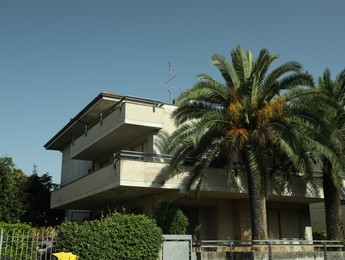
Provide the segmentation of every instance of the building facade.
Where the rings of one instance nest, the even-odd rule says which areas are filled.
[[[176,106],[155,100],[117,95],[110,93],[101,93],[93,100],[44,145],[47,150],[62,151],[61,188],[51,194],[51,208],[65,209],[68,217],[80,221],[87,218],[96,218],[111,210],[126,208],[127,212],[140,213],[152,215],[162,198],[172,200],[185,214],[190,219],[189,231],[201,239],[237,239],[244,240],[251,239],[249,210],[245,172],[241,171],[237,174],[228,174],[225,169],[210,168],[203,186],[197,198],[192,190],[186,195],[180,191],[188,175],[188,167],[181,166],[181,174],[167,180],[164,170],[170,157],[164,151],[165,140],[175,129],[171,115]],[[316,178],[311,182],[305,182],[297,173],[288,183],[277,176],[272,176],[269,194],[267,200],[267,212],[270,237],[277,239],[291,238],[300,239],[312,239],[312,232],[309,208],[310,203],[322,202],[321,178]]]

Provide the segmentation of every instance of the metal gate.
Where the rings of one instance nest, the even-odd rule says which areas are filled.
[[[22,230],[6,230],[0,229],[0,259],[13,260],[30,260],[34,259],[41,260],[49,260],[52,258],[53,246],[55,243],[55,234],[53,235],[49,232],[45,231],[39,232],[28,231]]]

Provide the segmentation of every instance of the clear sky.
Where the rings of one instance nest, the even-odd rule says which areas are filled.
[[[210,57],[215,53],[226,55],[239,44],[245,49],[250,49],[256,57],[259,50],[265,48],[281,57],[273,64],[277,65],[289,60],[299,61],[316,79],[328,66],[335,77],[345,66],[345,23],[344,19],[345,1],[297,0],[284,1],[270,0],[250,1],[212,0],[145,0],[128,1],[104,0],[0,0],[0,154],[12,157],[16,165],[26,173],[31,174],[35,163],[40,174],[49,172],[55,182],[60,183],[61,152],[47,151],[42,146],[87,104],[103,90],[122,95],[128,95],[168,101],[168,61],[172,67],[171,73],[176,76],[172,82],[172,98],[176,97],[179,92],[192,86],[196,81],[196,74],[203,72],[218,76],[210,61]]]

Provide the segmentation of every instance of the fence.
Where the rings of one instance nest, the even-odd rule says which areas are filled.
[[[228,240],[208,240],[194,241],[193,246],[191,236],[171,236],[163,235],[163,242],[161,260],[173,259],[170,257],[185,250],[187,257],[183,259],[195,259],[195,254],[191,249],[197,253],[210,252],[227,252],[230,258],[218,258],[221,259],[236,259],[235,254],[242,252],[247,252],[257,248],[261,249],[258,251],[266,251],[268,255],[267,259],[274,259],[274,252],[312,252],[317,251],[323,254],[323,259],[328,259],[329,251],[336,250],[343,250],[343,245],[341,241],[313,240],[309,241],[305,240],[270,240],[250,241]],[[2,230],[0,232],[0,260],[52,260],[52,256],[56,235],[54,231],[45,230],[39,232],[16,230]]]
[[[45,231],[37,232],[21,230],[3,230],[3,228],[0,232],[0,259],[3,260],[52,260],[53,245],[55,244],[55,234],[49,231]]]
[[[273,254],[276,252],[282,253],[283,252],[289,253],[294,252],[316,252],[314,251],[322,252],[323,258],[327,260],[328,258],[329,251],[342,251],[344,247],[342,241],[316,240],[308,240],[286,239],[281,240],[214,240],[203,240],[199,241],[193,245],[195,251],[199,252],[206,251],[218,251],[229,252],[230,259],[235,259],[235,254],[241,252],[249,252],[258,249],[257,251],[266,252],[269,260],[274,259]]]

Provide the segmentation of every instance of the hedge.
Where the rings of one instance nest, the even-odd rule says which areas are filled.
[[[1,252],[0,259],[11,259],[32,260],[36,255],[36,249],[38,245],[38,241],[34,236],[34,229],[30,225],[21,223],[10,224],[8,223],[0,222],[0,233],[1,231],[3,236],[2,239],[2,248]]]
[[[76,255],[82,260],[90,260],[95,259],[99,260],[118,259],[148,259],[157,260],[162,241],[162,231],[157,225],[154,220],[144,215],[125,214],[115,212],[106,217],[99,220],[87,221],[80,225],[67,221],[58,226],[57,237],[56,251],[71,252]]]

